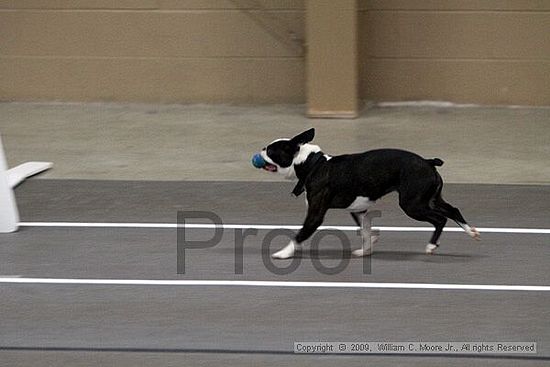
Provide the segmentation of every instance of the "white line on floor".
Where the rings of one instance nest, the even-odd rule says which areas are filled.
[[[233,280],[157,280],[135,279],[74,279],[52,278],[15,278],[0,278],[0,283],[23,284],[52,284],[75,285],[118,285],[141,286],[230,286],[253,287],[273,287],[296,288],[368,288],[391,289],[415,289],[458,290],[493,291],[532,291],[545,292],[550,291],[550,286],[508,285],[487,285],[465,284],[435,284],[413,283],[373,283],[351,282],[312,282],[290,281],[255,281]]]
[[[62,227],[85,228],[130,228],[173,229],[177,228],[196,229],[213,229],[217,228],[228,229],[255,229],[262,230],[285,229],[296,230],[301,228],[301,225],[271,225],[249,224],[223,224],[220,226],[213,224],[194,224],[186,223],[186,225],[173,223],[120,223],[108,222],[104,223],[98,222],[22,222],[18,224],[23,227]],[[550,229],[536,228],[503,228],[487,227],[485,228],[477,228],[478,232],[487,233],[529,234],[550,234]],[[382,231],[405,232],[430,232],[435,229],[432,227],[412,227],[390,226],[375,226],[372,228]],[[322,226],[318,229],[325,230],[330,229],[344,231],[355,231],[359,228],[355,226]],[[463,232],[462,228],[454,227],[449,227],[444,229],[445,232]]]

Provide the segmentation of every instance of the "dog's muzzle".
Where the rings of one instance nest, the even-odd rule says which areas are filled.
[[[261,169],[263,169],[270,172],[277,172],[278,169],[277,166],[267,162],[262,156],[260,153],[256,153],[252,158],[252,163],[254,167]]]

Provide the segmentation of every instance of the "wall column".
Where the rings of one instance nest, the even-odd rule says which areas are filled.
[[[358,65],[357,18],[358,14],[357,0],[306,0],[306,36],[307,40],[306,73],[307,113],[308,117],[341,118],[354,118],[358,116],[359,103],[358,92]]]

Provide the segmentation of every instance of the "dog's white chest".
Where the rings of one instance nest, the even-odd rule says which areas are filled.
[[[352,212],[357,212],[364,211],[375,203],[375,202],[372,201],[367,197],[358,196],[346,209]]]

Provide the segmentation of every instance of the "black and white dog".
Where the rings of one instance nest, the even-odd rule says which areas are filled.
[[[356,154],[350,154],[331,157],[323,153],[318,145],[309,144],[314,138],[315,130],[312,128],[290,139],[278,139],[272,142],[260,152],[265,162],[264,170],[285,175],[289,179],[297,178],[298,182],[292,193],[297,196],[306,191],[307,215],[303,226],[292,241],[285,247],[272,255],[273,258],[284,259],[292,257],[297,247],[311,236],[322,223],[327,210],[332,208],[347,209],[355,221],[362,229],[361,233],[365,236],[364,220],[368,208],[377,200],[390,192],[397,191],[399,195],[399,205],[407,215],[415,220],[429,222],[434,226],[435,230],[425,250],[430,255],[438,246],[438,241],[448,218],[453,220],[460,226],[474,239],[479,239],[479,232],[473,227],[469,226],[458,209],[445,202],[441,196],[443,182],[435,167],[444,164],[441,159],[425,159],[411,152],[395,149],[379,149]],[[353,251],[357,255],[368,255],[373,252],[370,247],[361,252]],[[373,238],[368,243],[374,243],[377,238]]]

